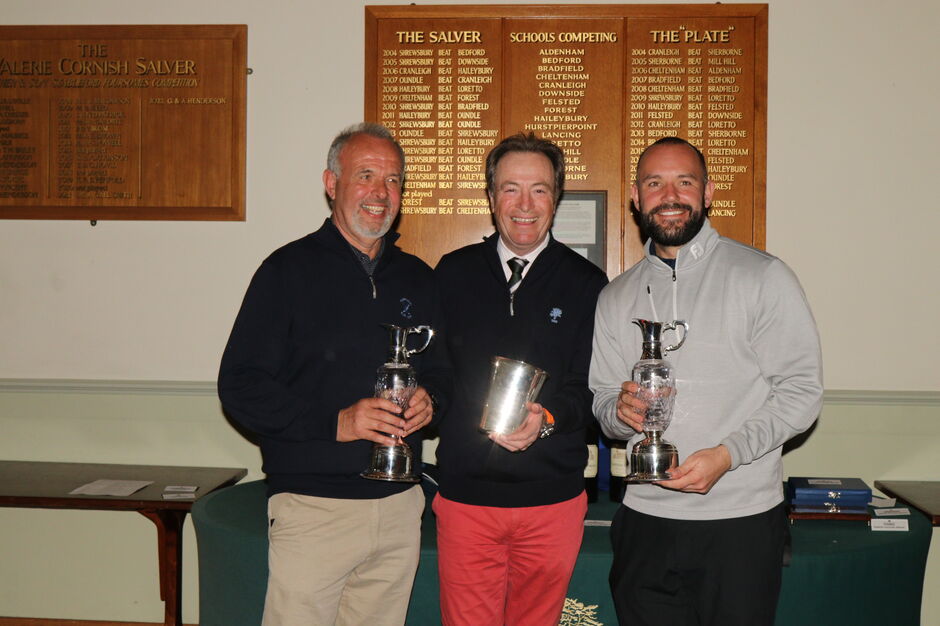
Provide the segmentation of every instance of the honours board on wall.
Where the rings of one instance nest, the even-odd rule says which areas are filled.
[[[182,26],[0,26],[0,218],[37,219],[131,219],[240,220],[245,217],[245,114],[247,26],[241,25],[190,25]]]
[[[765,242],[767,6],[762,4],[714,5],[582,5],[366,6],[365,119],[385,124],[402,144],[407,158],[407,183],[399,225],[400,245],[434,265],[445,252],[476,241],[493,231],[485,190],[483,161],[490,148],[506,135],[528,131],[556,142],[566,153],[566,191],[599,199],[593,202],[562,202],[558,217],[572,205],[576,213],[564,216],[566,228],[583,234],[575,247],[603,251],[600,264],[613,276],[642,257],[641,234],[631,211],[630,189],[638,156],[646,146],[665,135],[687,138],[704,152],[717,190],[709,216],[720,233],[761,248]],[[594,241],[583,241],[585,232],[593,233]]]

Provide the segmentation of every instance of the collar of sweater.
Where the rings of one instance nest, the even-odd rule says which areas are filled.
[[[359,264],[358,260],[350,247],[349,243],[335,225],[329,216],[324,222],[320,229],[311,234],[314,241],[333,252],[350,256]],[[400,235],[391,229],[384,237],[385,243],[384,249],[377,266],[385,265],[390,257],[399,251],[395,243]]]
[[[526,274],[527,279],[531,282],[554,266],[560,257],[560,252],[563,245],[556,240],[549,234],[548,244],[531,264]],[[505,273],[502,266],[497,249],[499,235],[497,231],[484,239],[487,260],[493,273],[503,282],[505,282]]]
[[[714,249],[718,244],[720,237],[717,231],[711,225],[707,218],[694,238],[680,248],[676,258],[676,273],[693,267],[704,260]],[[652,252],[653,244],[651,239],[647,239],[644,249],[646,261],[652,264],[655,269],[665,272],[674,272],[669,266]]]

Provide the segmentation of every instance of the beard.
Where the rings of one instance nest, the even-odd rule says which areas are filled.
[[[376,226],[372,226],[366,223],[365,220],[358,217],[352,220],[350,227],[358,236],[368,238],[377,239],[383,237],[389,230],[397,214],[394,215],[389,209],[386,213],[382,223]]]
[[[671,247],[684,245],[693,239],[701,229],[707,216],[707,211],[703,208],[696,212],[691,205],[679,203],[664,203],[654,208],[647,213],[640,210],[640,217],[641,225],[645,233],[658,245]],[[683,209],[689,212],[689,218],[685,223],[670,227],[664,226],[654,220],[655,216],[663,210]],[[702,204],[704,208],[704,197]]]

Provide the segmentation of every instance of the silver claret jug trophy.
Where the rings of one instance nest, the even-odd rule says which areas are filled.
[[[688,324],[678,320],[668,324],[634,318],[633,322],[641,328],[643,340],[642,357],[633,367],[632,380],[640,387],[635,395],[647,403],[648,407],[643,422],[643,431],[645,438],[633,447],[631,455],[631,473],[625,478],[626,482],[639,483],[655,482],[670,479],[669,470],[678,465],[678,453],[675,445],[663,439],[662,435],[671,421],[676,394],[674,369],[670,362],[663,358],[663,353],[678,349],[683,344],[688,333]],[[678,343],[671,346],[662,347],[661,338],[663,331],[674,330],[681,325],[684,331]]]
[[[429,326],[404,327],[382,324],[389,332],[389,349],[387,362],[378,368],[375,389],[375,397],[391,400],[404,412],[417,388],[415,369],[408,362],[408,357],[423,351],[428,347],[435,333]],[[398,435],[390,435],[397,442],[393,445],[374,444],[368,469],[360,474],[363,478],[378,480],[416,483],[421,481],[420,473],[415,473],[415,456],[409,445]],[[409,335],[427,332],[427,338],[420,348],[412,350],[407,349],[407,339]]]

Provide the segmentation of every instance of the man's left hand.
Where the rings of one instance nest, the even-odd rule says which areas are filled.
[[[509,434],[490,433],[489,438],[497,444],[511,452],[524,451],[539,437],[544,416],[544,410],[540,404],[528,402],[526,406],[528,413],[523,423],[515,430]]]
[[[671,480],[661,481],[656,484],[666,488],[681,491],[706,494],[717,481],[731,468],[731,456],[728,450],[722,444],[716,447],[700,450],[692,454],[679,466],[669,470]]]
[[[429,394],[424,388],[419,386],[411,397],[408,407],[404,413],[403,417],[406,422],[404,429],[406,437],[430,423],[433,415],[433,405]]]

